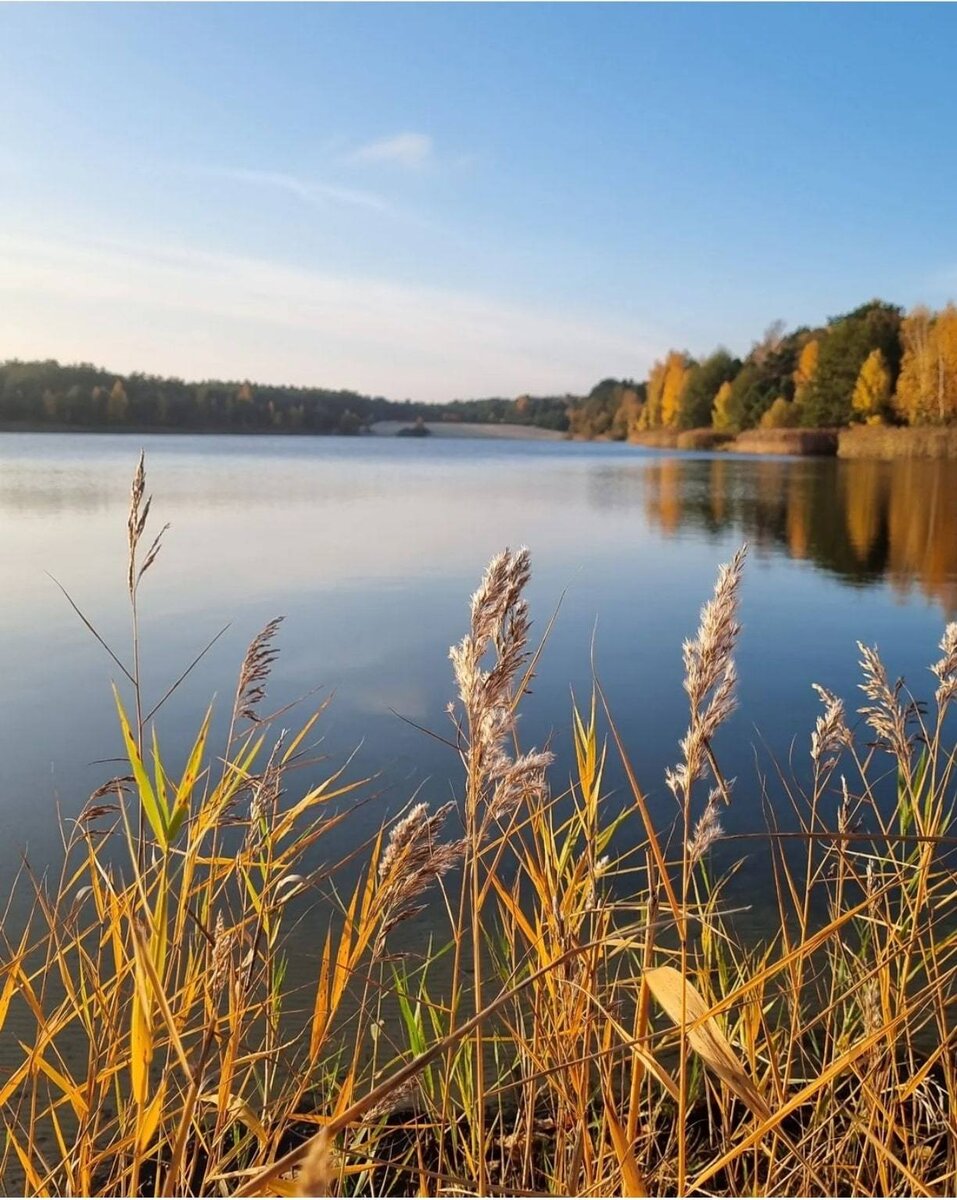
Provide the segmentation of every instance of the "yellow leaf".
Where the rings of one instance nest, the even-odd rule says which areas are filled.
[[[741,1065],[733,1049],[710,1012],[709,1007],[698,991],[673,967],[663,966],[645,972],[645,980],[652,994],[674,1023],[680,1028],[683,1022],[689,1043],[710,1070],[723,1082],[754,1112],[763,1119],[770,1117],[770,1110],[763,1097]]]

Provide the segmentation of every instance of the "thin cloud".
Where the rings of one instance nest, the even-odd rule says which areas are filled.
[[[288,173],[256,169],[199,166],[184,169],[191,174],[251,186],[283,191],[308,203],[334,203],[381,213],[391,212],[392,208],[388,201],[377,195],[369,192],[302,178]]]
[[[208,253],[187,247],[156,246],[105,240],[83,242],[0,235],[0,341],[11,355],[105,362],[121,370],[139,369],[191,377],[243,377],[267,381],[354,387],[365,392],[438,401],[460,396],[580,392],[608,374],[637,375],[653,357],[648,333],[609,319],[577,319],[575,314],[536,310],[486,296],[372,278],[340,275],[248,257]]]
[[[434,154],[433,140],[429,135],[413,132],[403,132],[388,138],[375,141],[357,148],[349,157],[353,162],[392,163],[408,168],[419,168],[432,161]]]

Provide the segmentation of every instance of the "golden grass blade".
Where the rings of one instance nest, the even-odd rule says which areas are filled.
[[[739,1143],[705,1168],[692,1182],[691,1189],[696,1191],[772,1131],[780,1131],[779,1127],[786,1117],[812,1099],[825,1087],[844,1072],[849,1066],[869,1050],[890,1035],[907,1017],[903,1013],[882,1028],[861,1039],[847,1051],[832,1062],[812,1081],[778,1108]]]
[[[168,848],[167,835],[168,814],[161,812],[158,800],[138,750],[117,689],[114,684],[113,691],[125,748],[137,785],[142,807],[157,842],[164,851]]]
[[[629,1141],[616,1111],[609,1091],[606,1086],[603,1090],[604,1113],[611,1136],[621,1175],[621,1197],[646,1198],[649,1194],[648,1189],[634,1153],[632,1145]]]
[[[651,993],[679,1029],[683,1021],[689,1043],[708,1068],[724,1083],[761,1119],[771,1118],[771,1110],[757,1087],[742,1066],[733,1049],[710,1012],[710,1008],[698,991],[675,969],[669,966],[662,966],[645,972],[644,978]]]

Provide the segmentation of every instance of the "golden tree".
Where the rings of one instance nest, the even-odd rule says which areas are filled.
[[[730,410],[730,405],[732,394],[732,384],[726,380],[720,387],[715,396],[712,414],[714,428],[720,430],[727,430],[733,427],[734,423]]]
[[[957,420],[957,309],[952,302],[937,314],[934,328],[937,357],[937,371],[936,416],[942,423]]]
[[[763,429],[775,429],[790,428],[796,426],[798,422],[798,414],[794,403],[788,401],[783,397],[779,395],[761,417],[759,427]]]
[[[933,409],[933,400],[936,351],[934,344],[934,322],[932,313],[925,306],[917,306],[901,321],[900,334],[903,353],[894,401],[894,405],[899,414],[912,424],[929,419]]]
[[[678,351],[670,351],[665,361],[661,398],[661,424],[668,428],[677,426],[680,412],[680,401],[689,372],[688,355]]]
[[[659,360],[654,363],[649,373],[646,404],[641,417],[641,424],[643,428],[656,428],[662,424],[662,398],[667,366],[666,362]]]
[[[861,367],[852,396],[852,406],[854,413],[869,423],[880,421],[886,412],[890,401],[891,393],[891,381],[890,372],[882,352],[878,347],[868,355]]]
[[[797,367],[794,373],[795,391],[795,398],[799,397],[804,389],[813,381],[817,368],[820,346],[817,339],[811,339],[803,347],[800,353]]]

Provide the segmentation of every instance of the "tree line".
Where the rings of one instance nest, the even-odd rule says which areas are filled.
[[[802,327],[789,332],[776,321],[742,360],[722,347],[699,360],[684,350],[673,349],[653,364],[646,381],[604,379],[586,396],[529,396],[459,400],[437,405],[365,395],[352,391],[207,380],[199,383],[138,373],[121,376],[94,366],[10,360],[0,365],[0,423],[13,428],[162,429],[339,434],[360,434],[378,420],[455,421],[538,426],[580,437],[626,440],[648,431],[711,428],[731,434],[754,428],[833,427],[859,422],[917,425],[957,423],[957,307],[951,304],[936,312],[921,306],[906,314],[897,306],[876,299],[817,328]]]
[[[519,398],[457,401],[444,405],[392,400],[346,390],[254,384],[248,381],[210,381],[194,382],[139,373],[121,376],[90,364],[62,365],[54,360],[28,362],[12,360],[0,364],[0,423],[13,428],[121,429],[360,434],[377,421],[451,420],[472,422],[538,425],[559,430],[567,428],[567,411],[572,398]]]
[[[353,391],[216,381],[191,382],[139,373],[120,376],[89,364],[62,365],[55,361],[25,362],[13,360],[0,364],[0,421],[12,426],[81,428],[86,429],[122,428],[304,432],[354,434],[380,419],[414,419],[424,406],[361,395]]]
[[[936,313],[921,305],[905,315],[900,307],[876,299],[817,328],[804,327],[788,332],[776,321],[741,360],[722,347],[698,361],[684,350],[671,350],[654,364],[646,381],[606,379],[569,409],[569,428],[572,435],[623,440],[651,430],[710,428],[734,433],[753,428],[840,427],[854,423],[957,424],[957,309],[952,303]]]

